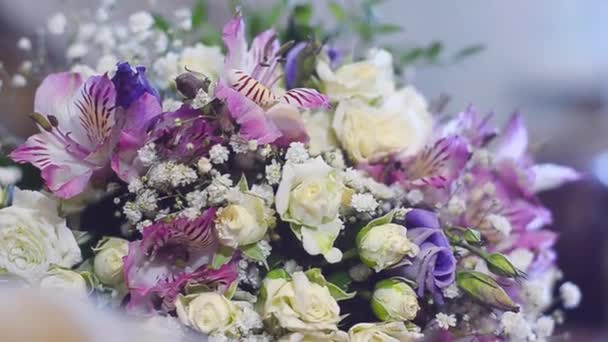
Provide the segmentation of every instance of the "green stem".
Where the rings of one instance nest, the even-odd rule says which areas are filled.
[[[457,246],[462,247],[479,256],[485,259],[485,258],[487,255],[487,253],[483,250],[477,247],[470,245],[469,244],[464,242],[461,242],[456,244]]]

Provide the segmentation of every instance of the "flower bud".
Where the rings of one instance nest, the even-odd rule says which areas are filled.
[[[396,264],[402,260],[405,256],[413,257],[419,252],[419,247],[407,239],[407,229],[403,226],[392,223],[387,223],[374,226],[368,229],[362,229],[357,236],[357,247],[360,258],[363,263],[378,272]]]
[[[82,298],[86,297],[88,293],[87,285],[85,279],[78,273],[70,270],[58,268],[54,268],[48,272],[45,277],[42,278],[39,285],[41,289],[64,292],[70,295],[76,295]]]
[[[484,257],[489,270],[493,273],[500,276],[513,278],[514,277],[524,276],[523,272],[517,269],[505,255],[498,253],[493,253]]]
[[[482,240],[482,238],[481,233],[477,230],[471,229],[467,229],[463,235],[464,238],[466,242],[470,244],[477,245],[481,244]]]
[[[371,305],[372,310],[377,317],[383,321],[406,321],[414,319],[417,313],[420,308],[414,291],[409,285],[402,281],[395,279],[386,279],[377,283],[374,292],[372,296]]]
[[[123,268],[123,257],[127,255],[128,251],[128,241],[120,238],[108,238],[101,241],[97,248],[95,249],[96,253],[94,260],[94,272],[98,279],[104,284],[110,286],[115,286],[120,284],[124,281]]]
[[[501,310],[518,312],[519,308],[512,300],[498,283],[491,277],[483,273],[472,271],[461,271],[457,273],[456,280],[459,287],[461,289],[469,296],[482,303]]]
[[[192,99],[195,98],[200,88],[205,91],[208,89],[210,82],[208,79],[200,77],[191,72],[187,72],[180,75],[175,79],[177,90],[188,99]]]

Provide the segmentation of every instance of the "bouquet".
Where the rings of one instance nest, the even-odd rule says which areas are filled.
[[[308,24],[311,6],[292,7],[287,30],[260,29],[261,17],[250,14],[256,24],[247,26],[248,16],[237,10],[219,33],[207,23],[201,1],[193,11],[183,9],[176,12],[177,23],[147,12],[133,13],[127,26],[108,24],[109,4],[101,7],[92,21],[79,24],[66,51],[71,71],[48,74],[37,88],[32,116],[40,131],[9,152],[11,160],[38,168],[43,188],[31,191],[5,184],[0,212],[0,266],[4,275],[28,286],[50,289],[90,300],[100,307],[120,308],[133,317],[170,321],[176,335],[201,334],[213,341],[339,341],[490,340],[541,341],[550,339],[566,310],[577,306],[582,295],[575,285],[562,279],[553,248],[558,235],[545,227],[552,222],[551,212],[540,203],[537,193],[581,178],[577,172],[565,166],[535,163],[528,150],[529,138],[521,114],[514,113],[503,128],[495,127],[492,114],[481,114],[472,106],[452,116],[431,105],[412,85],[403,85],[396,70],[395,54],[379,47],[347,56],[329,39],[314,39],[320,32]],[[50,19],[47,31],[53,35],[65,32],[67,17],[59,13]],[[367,23],[367,32],[390,31],[390,27]],[[419,48],[404,55],[410,57],[437,53]],[[332,3],[334,16],[344,18],[345,10]],[[31,42],[25,38],[18,45],[30,52]],[[370,42],[370,34],[360,35],[363,45]]]

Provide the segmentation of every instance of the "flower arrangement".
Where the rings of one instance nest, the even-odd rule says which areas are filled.
[[[164,18],[141,11],[129,17],[129,27],[107,26],[107,4],[97,11],[98,31],[82,25],[67,51],[72,71],[46,75],[36,92],[32,115],[40,131],[9,153],[13,161],[35,165],[45,185],[40,192],[4,186],[0,214],[0,266],[4,274],[29,286],[58,290],[95,301],[96,305],[122,308],[130,315],[180,321],[183,331],[202,333],[214,341],[411,341],[419,339],[547,340],[563,320],[563,309],[577,307],[581,293],[575,285],[562,279],[553,247],[558,235],[545,228],[552,216],[535,194],[581,178],[575,170],[554,164],[536,164],[528,150],[529,138],[520,113],[513,114],[502,130],[493,125],[492,114],[480,114],[472,106],[452,117],[433,109],[413,86],[399,84],[392,53],[375,47],[356,59],[342,57],[330,43],[302,39],[305,29],[297,24],[304,7],[298,7],[290,23],[296,41],[283,41],[272,27],[248,39],[245,18],[238,10],[219,34],[211,28],[198,11],[178,10],[179,23],[172,29]],[[221,36],[222,46],[199,42],[189,45],[179,39],[180,34],[201,32],[207,43]],[[63,33],[67,18],[58,14],[49,21],[48,33]],[[104,52],[97,60],[89,58],[95,47]],[[28,51],[32,43],[24,39],[18,45]],[[552,295],[559,286],[559,299]]]

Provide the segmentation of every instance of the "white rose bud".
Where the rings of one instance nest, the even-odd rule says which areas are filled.
[[[76,295],[82,298],[86,297],[88,293],[87,285],[85,279],[78,273],[70,270],[55,268],[46,273],[48,274],[42,278],[40,282],[39,287],[44,290],[60,291],[70,295]]]
[[[203,333],[208,334],[222,333],[230,329],[236,322],[238,312],[238,308],[229,300],[222,295],[214,292],[206,292],[187,296],[179,295],[176,301],[176,309],[179,320],[185,325]]]
[[[101,241],[97,248],[95,249],[96,253],[94,260],[94,272],[98,279],[104,284],[110,286],[115,286],[120,284],[124,281],[123,262],[123,258],[128,254],[128,241],[120,238],[108,238]]]
[[[404,321],[408,321],[414,319],[417,313],[420,308],[415,293],[411,287],[404,282],[396,279],[387,279],[381,281],[376,284],[375,290],[372,296],[371,304],[372,310],[377,317],[383,321],[391,321],[395,320]]]
[[[377,272],[385,269],[398,263],[406,256],[414,257],[418,252],[419,247],[407,239],[407,229],[403,226],[392,223],[387,223],[360,230],[356,238],[358,252],[361,260],[364,264],[372,268]]]
[[[424,336],[417,331],[414,331],[406,326],[404,322],[389,322],[385,323],[359,323],[350,328],[348,332],[350,342],[366,342],[370,341],[379,342],[394,342],[398,341],[403,342],[409,342],[416,341]]]

